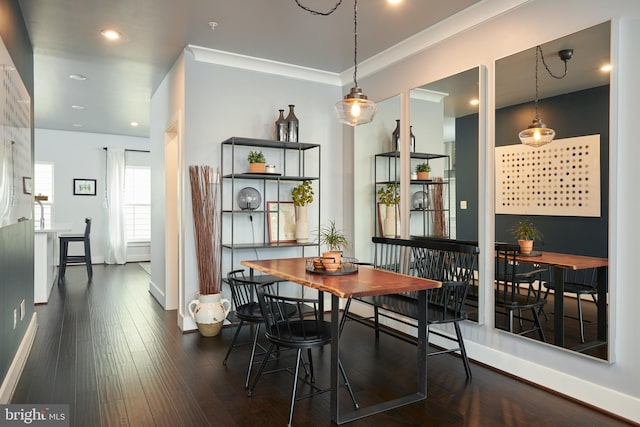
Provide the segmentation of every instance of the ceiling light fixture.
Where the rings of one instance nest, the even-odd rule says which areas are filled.
[[[120,39],[122,35],[121,33],[115,30],[109,29],[104,29],[106,30],[102,30],[100,34],[105,38],[109,40],[114,41]]]
[[[363,124],[370,123],[374,118],[377,111],[377,106],[373,101],[369,100],[358,85],[357,78],[358,63],[357,62],[357,8],[358,0],[354,0],[354,70],[353,74],[354,86],[344,98],[335,104],[335,110],[339,121],[350,126],[357,126]],[[339,0],[329,12],[319,12],[302,5],[299,0],[295,0],[298,6],[314,15],[318,15],[327,16],[334,12],[343,1]]]
[[[82,124],[75,123],[71,125],[74,127],[79,128],[83,126]]]
[[[479,105],[479,100],[477,99],[473,99],[469,101],[469,104],[473,106],[475,106]]]
[[[610,64],[606,64],[602,66],[601,65],[600,71],[604,72],[608,72],[612,71],[612,65]]]
[[[71,108],[77,110],[84,110],[85,108],[84,106],[78,105],[72,105]]]
[[[558,76],[553,74],[546,63],[544,57],[541,47],[537,45],[535,51],[536,58],[535,63],[535,116],[531,124],[525,129],[520,132],[518,136],[522,144],[528,145],[536,148],[547,144],[553,141],[556,133],[553,129],[546,126],[539,117],[538,108],[538,94],[539,90],[538,77],[538,61],[541,57],[544,66],[550,76],[560,80],[567,75],[567,63],[572,57],[573,53],[573,49],[566,49],[558,51],[558,55],[564,63],[564,73]]]
[[[68,76],[70,77],[69,78],[74,80],[83,81],[87,80],[87,77],[83,75],[79,74],[72,74]]]
[[[130,122],[130,126],[134,127],[138,127],[139,125],[139,123],[135,121],[131,121],[133,122]]]

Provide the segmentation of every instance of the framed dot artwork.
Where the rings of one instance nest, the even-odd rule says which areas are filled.
[[[520,144],[496,147],[495,152],[496,174],[496,214],[505,214],[597,217],[601,216],[600,178],[600,134],[555,140],[549,144],[536,148]]]

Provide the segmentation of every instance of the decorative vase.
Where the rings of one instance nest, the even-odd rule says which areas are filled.
[[[412,126],[410,126],[410,152],[415,152],[415,136],[412,131]]]
[[[249,173],[265,173],[265,163],[249,163]]]
[[[529,254],[532,252],[533,246],[533,240],[518,240],[518,243],[520,247],[520,253],[525,254]]]
[[[279,112],[279,116],[275,123],[275,127],[276,139],[278,141],[286,142],[288,139],[288,125],[287,121],[284,116],[284,110],[280,108]]]
[[[383,223],[383,231],[384,237],[395,237],[398,230],[396,230],[397,221],[396,220],[396,205],[386,205],[386,214]]]
[[[289,107],[289,112],[286,118],[288,133],[287,140],[290,142],[298,142],[299,132],[299,121],[294,112],[294,105],[290,104]]]
[[[201,335],[207,337],[218,335],[222,327],[223,323],[231,308],[230,300],[221,298],[221,293],[213,294],[199,295],[198,299],[192,300],[188,305],[188,309],[191,316],[195,322]]]
[[[394,151],[399,151],[400,135],[400,120],[396,120],[396,127],[392,134],[392,140],[393,146]]]
[[[417,179],[420,180],[429,180],[430,173],[428,172],[417,172]]]
[[[307,243],[309,238],[308,208],[305,204],[304,206],[296,206],[296,213],[295,236],[297,243]]]

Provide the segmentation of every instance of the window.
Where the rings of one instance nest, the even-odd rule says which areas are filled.
[[[143,166],[126,166],[125,171],[125,189],[124,204],[127,242],[150,242],[151,217],[150,198],[150,168]]]
[[[54,200],[54,182],[53,163],[36,162],[34,166],[34,195],[43,195],[48,197],[48,200],[42,202],[42,210],[40,209],[40,205],[36,203],[34,211],[34,222],[39,229],[41,214],[42,211],[44,213],[45,223],[45,228],[51,228],[52,207]]]

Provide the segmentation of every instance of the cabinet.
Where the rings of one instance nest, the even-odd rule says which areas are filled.
[[[410,180],[409,194],[412,199],[409,204],[410,236],[428,236],[451,237],[451,211],[450,206],[451,200],[450,183],[448,178],[450,171],[450,159],[449,155],[411,152],[410,157],[411,169],[412,173],[418,164],[426,162],[431,166],[430,180]],[[374,198],[375,202],[374,213],[376,227],[375,236],[382,236],[382,224],[386,214],[384,205],[379,205],[377,193],[379,189],[390,184],[400,184],[400,151],[391,151],[374,155]],[[400,234],[399,226],[400,214],[396,208],[396,235]]]
[[[285,225],[290,224],[290,215],[293,209],[291,198],[291,189],[305,180],[311,181],[314,189],[314,202],[308,205],[310,230],[319,229],[320,213],[320,145],[316,144],[278,141],[237,137],[231,137],[221,143],[221,166],[222,184],[221,188],[222,208],[222,246],[227,255],[223,259],[223,272],[237,268],[242,259],[258,259],[258,249],[281,249],[285,257],[319,254],[319,245],[311,235],[308,243],[298,243],[294,240],[283,238]],[[247,153],[260,149],[265,156],[267,164],[275,165],[276,173],[248,173]],[[261,204],[254,210],[241,209],[236,199],[239,191],[245,187],[253,187],[261,194]],[[277,253],[270,256],[278,257]]]

